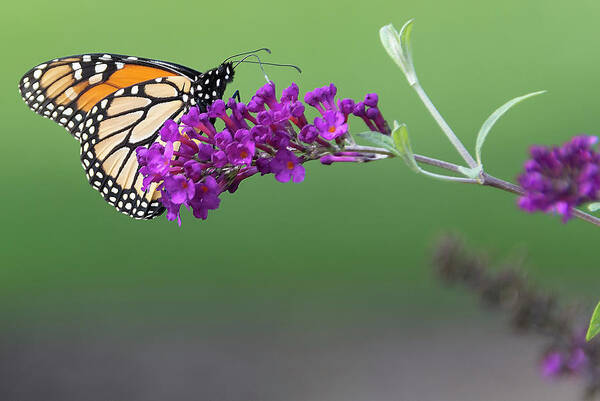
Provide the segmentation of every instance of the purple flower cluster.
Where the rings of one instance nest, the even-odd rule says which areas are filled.
[[[598,142],[598,137],[581,135],[573,138],[561,147],[554,147],[550,149],[540,146],[531,146],[530,153],[532,158],[524,164],[525,172],[517,178],[525,193],[519,198],[518,203],[521,208],[529,212],[540,211],[562,214],[564,223],[571,217],[571,208],[582,204],[600,199],[600,154],[592,148]]]
[[[209,210],[218,209],[220,202],[219,196],[223,191],[235,192],[240,182],[256,174],[273,174],[278,182],[303,182],[305,175],[304,162],[319,159],[324,164],[350,161],[354,162],[369,161],[368,157],[355,153],[342,151],[348,140],[348,118],[352,115],[361,118],[369,129],[386,134],[390,131],[377,106],[378,98],[376,94],[368,94],[361,103],[350,99],[335,100],[337,89],[333,84],[307,92],[302,103],[299,99],[299,87],[294,83],[282,91],[281,98],[277,98],[274,84],[270,82],[259,89],[247,104],[231,99],[226,103],[220,99],[208,106],[206,112],[201,112],[196,106],[181,118],[181,125],[169,119],[160,130],[160,142],[153,143],[150,148],[138,147],[136,152],[143,180],[144,190],[151,185],[156,185],[161,194],[160,200],[167,210],[167,219],[181,222],[179,213],[182,205],[192,209],[194,217],[206,219]],[[311,123],[305,114],[306,104],[320,113]]]

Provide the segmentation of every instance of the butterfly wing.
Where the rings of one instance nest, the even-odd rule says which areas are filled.
[[[155,60],[112,54],[89,54],[72,56],[57,59],[38,65],[25,74],[20,81],[19,89],[23,98],[29,107],[38,114],[51,119],[63,126],[78,140],[83,121],[89,111],[105,97],[121,89],[147,80],[175,76],[182,76],[192,79],[201,73],[180,65]]]
[[[187,108],[184,97],[189,92],[192,82],[183,76],[171,76],[147,81],[121,89],[107,96],[91,109],[84,120],[81,135],[81,160],[90,184],[101,193],[105,200],[123,213],[135,218],[149,219],[161,214],[165,210],[158,200],[160,193],[156,191],[156,185],[151,186],[148,190],[142,191],[142,176],[139,172],[135,149],[139,146],[149,146],[157,140],[159,130],[167,119],[179,120]]]
[[[56,59],[35,67],[23,76],[19,85],[22,96],[32,110],[55,121],[66,128],[81,144],[81,160],[90,184],[99,191],[107,202],[123,213],[138,219],[150,219],[159,215],[164,211],[155,185],[142,192],[142,177],[139,172],[135,149],[139,146],[149,146],[157,140],[160,128],[167,119],[179,120],[191,105],[197,104],[202,110],[214,100],[222,97],[226,86],[233,78],[234,71],[230,62],[203,73],[177,64],[156,60],[112,54],[89,54]]]

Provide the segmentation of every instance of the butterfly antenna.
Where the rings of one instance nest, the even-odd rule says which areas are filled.
[[[249,54],[240,60],[236,61],[231,61],[237,63],[232,66],[233,70],[241,63],[246,63],[259,64],[260,67],[264,75],[267,82],[271,82],[269,78],[264,69],[264,65],[278,66],[283,67],[290,67],[296,69],[300,74],[302,71],[298,66],[289,64],[281,64],[264,62],[255,54]],[[257,61],[246,60],[251,57],[256,57]]]
[[[290,64],[268,63],[270,62],[260,62],[245,60],[242,61],[245,63],[249,63],[266,65],[284,67],[288,67],[293,68],[299,72],[300,73],[302,73],[302,70],[298,66]]]
[[[244,52],[234,55],[231,56],[225,59],[223,62],[224,63],[231,59],[242,56],[246,56],[245,55],[257,53],[261,51],[265,51],[269,54],[271,54],[271,50],[267,48],[261,48],[251,51]]]
[[[269,78],[264,69],[263,64],[259,57],[255,54],[250,54],[238,61],[233,61],[237,63],[235,64],[234,64],[232,68],[235,69],[239,64],[243,62],[247,62],[247,59],[251,57],[255,57],[257,60],[257,62],[253,62],[251,63],[259,64],[260,68],[262,71],[267,82],[267,83],[271,82]]]

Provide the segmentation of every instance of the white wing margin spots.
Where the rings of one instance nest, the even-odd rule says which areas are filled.
[[[22,97],[30,109],[39,114],[56,122],[67,129],[74,137],[80,131],[79,126],[83,120],[88,110],[83,110],[78,103],[79,98],[85,93],[91,89],[106,81],[110,75],[119,69],[123,68],[123,63],[94,59],[90,56],[83,55],[56,59],[33,68],[22,77],[19,83],[19,89]]]

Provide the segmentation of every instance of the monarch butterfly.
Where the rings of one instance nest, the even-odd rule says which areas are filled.
[[[208,104],[222,97],[227,84],[233,80],[234,66],[228,58],[217,67],[203,73],[181,65],[163,61],[113,54],[98,53],[72,56],[52,60],[34,67],[21,78],[19,85],[20,93],[27,104],[33,111],[56,122],[67,129],[81,144],[81,161],[91,186],[100,192],[104,199],[119,211],[137,219],[151,219],[163,213],[165,209],[159,201],[160,193],[153,185],[145,191],[141,190],[143,177],[139,173],[135,150],[139,146],[150,146],[159,136],[158,132],[167,119],[177,120],[193,106],[198,106],[203,112]]]

